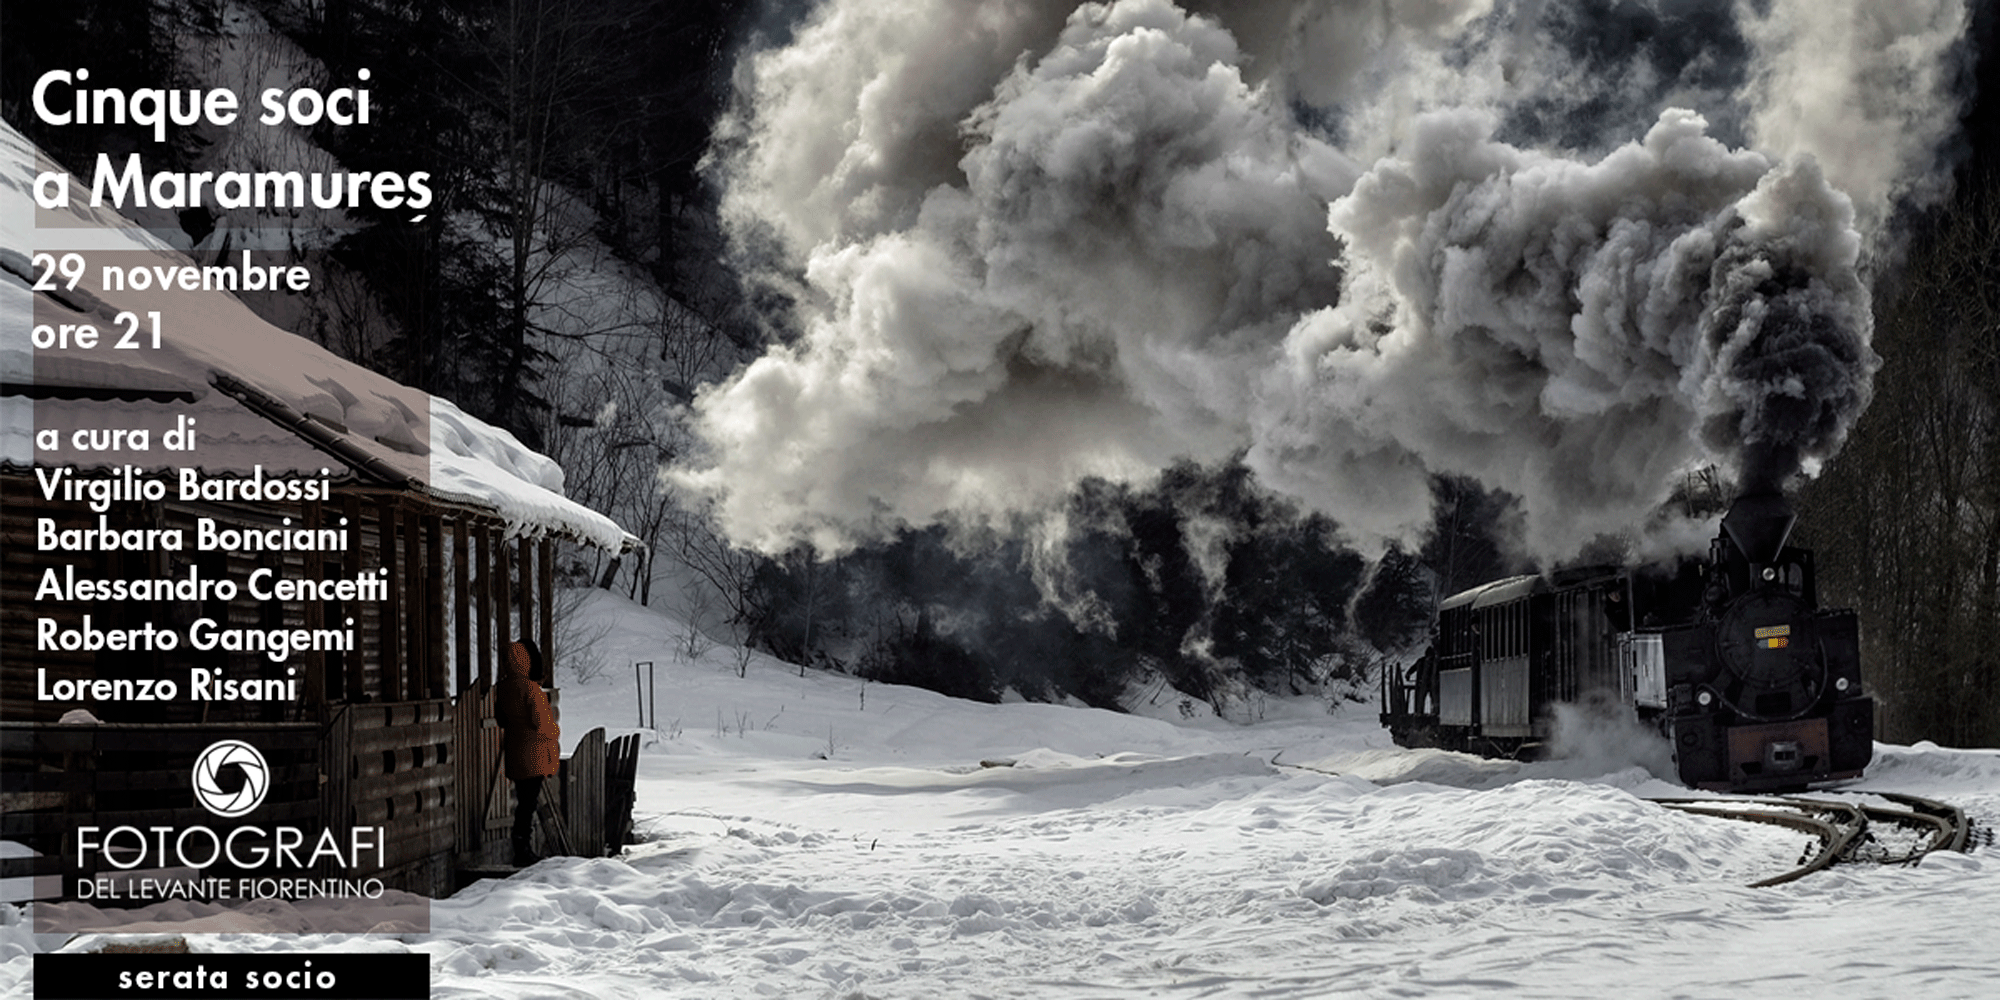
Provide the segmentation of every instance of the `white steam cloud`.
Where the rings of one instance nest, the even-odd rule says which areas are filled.
[[[1551,706],[1554,723],[1548,752],[1555,762],[1545,768],[1580,778],[1589,778],[1633,767],[1643,768],[1655,778],[1679,783],[1672,744],[1654,727],[1635,718],[1632,708],[1600,693],[1575,703],[1558,703]]]
[[[1784,159],[1808,154],[1821,161],[1832,184],[1853,197],[1864,228],[1872,230],[1885,223],[1898,198],[1930,199],[1943,193],[1944,175],[1932,169],[1938,149],[1958,126],[1955,103],[1945,99],[1971,54],[1960,44],[1971,16],[1963,0],[1772,0],[1761,15],[1755,5],[1743,4],[1742,23],[1759,56],[1745,95],[1751,108],[1750,139],[1759,148]]]
[[[714,499],[722,526],[738,542],[776,551],[807,540],[826,553],[906,527],[1039,512],[1086,476],[1141,482],[1175,460],[1219,461],[1244,453],[1262,482],[1328,514],[1365,551],[1427,529],[1433,475],[1466,475],[1520,499],[1523,552],[1548,561],[1644,520],[1690,462],[1722,461],[1747,480],[1776,481],[1833,455],[1867,402],[1873,364],[1863,251],[1896,200],[1935,192],[1936,116],[1955,108],[1943,72],[1917,69],[1953,49],[1963,6],[1941,0],[1743,5],[1666,0],[1625,3],[1624,75],[1602,73],[1603,45],[1577,42],[1600,28],[1560,5],[1403,0],[1213,3],[1214,17],[1160,0],[1107,3],[828,0],[780,47],[748,57],[713,162],[745,267],[793,298],[798,336],[699,397],[696,423],[708,450],[674,476]],[[1698,13],[1717,35],[1712,46],[1671,30]],[[1859,95],[1853,135],[1832,124]],[[1628,25],[1662,25],[1659,45]],[[1818,17],[1840,25],[1788,32]]]

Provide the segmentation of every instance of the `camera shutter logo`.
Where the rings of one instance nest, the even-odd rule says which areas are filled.
[[[193,770],[193,784],[197,799],[212,813],[225,818],[239,817],[253,811],[262,801],[270,785],[269,767],[261,753],[248,743],[234,739],[215,742],[200,753]]]

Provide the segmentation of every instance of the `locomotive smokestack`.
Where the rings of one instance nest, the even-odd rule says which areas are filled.
[[[1767,565],[1775,561],[1785,545],[1797,517],[1782,493],[1773,490],[1742,494],[1736,499],[1722,519],[1721,526],[1725,534],[1749,563],[1756,565]]]

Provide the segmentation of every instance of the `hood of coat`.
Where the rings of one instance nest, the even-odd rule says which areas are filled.
[[[515,642],[508,645],[507,654],[502,659],[501,669],[503,677],[518,677],[526,679],[531,677],[530,655],[523,644]]]

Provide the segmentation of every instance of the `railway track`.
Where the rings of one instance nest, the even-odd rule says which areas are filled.
[[[1917,864],[1925,855],[1937,850],[1966,851],[1985,839],[1958,807],[1917,796],[1879,792],[1847,801],[1818,797],[1774,796],[1750,798],[1654,799],[1659,805],[1689,813],[1779,826],[1807,833],[1818,841],[1803,852],[1796,868],[1750,884],[1752,888],[1784,884],[1839,863]]]

